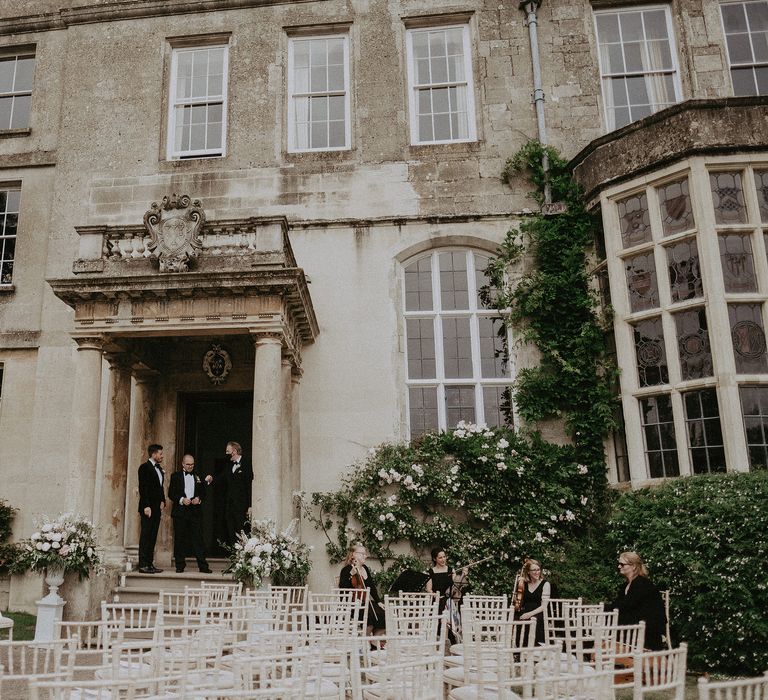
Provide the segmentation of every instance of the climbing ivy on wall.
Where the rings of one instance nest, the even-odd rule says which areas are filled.
[[[594,239],[596,220],[586,209],[565,162],[549,147],[549,184],[555,200],[565,202],[566,212],[552,217],[535,214],[507,234],[488,270],[489,285],[480,292],[485,305],[499,314],[518,340],[534,344],[541,352],[541,365],[521,371],[511,391],[525,426],[492,429],[462,424],[444,433],[423,436],[405,445],[382,445],[350,469],[338,492],[313,494],[305,503],[308,518],[328,536],[327,550],[332,563],[340,562],[349,543],[361,539],[382,564],[390,563],[380,582],[385,585],[406,565],[424,569],[431,546],[447,547],[454,565],[490,556],[494,559],[472,571],[475,590],[491,593],[508,592],[524,556],[538,557],[554,570],[565,560],[571,542],[587,539],[607,521],[607,495],[603,441],[613,422],[612,382],[616,374],[605,351],[605,328],[587,270],[587,252]],[[534,198],[544,201],[545,176],[540,163],[545,148],[531,141],[505,166],[504,180],[526,175],[535,186]],[[536,430],[537,421],[561,418],[572,438],[572,445],[547,443]],[[531,268],[515,278],[509,274],[524,263]],[[561,590],[570,592],[586,581],[573,581]]]

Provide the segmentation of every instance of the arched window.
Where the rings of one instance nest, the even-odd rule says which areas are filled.
[[[510,383],[507,367],[503,366],[501,334],[506,332],[501,321],[493,310],[483,308],[478,296],[478,289],[488,282],[484,273],[489,261],[488,255],[470,250],[443,249],[421,256],[404,265],[404,311],[406,339],[408,405],[410,433],[413,437],[430,430],[443,429],[455,426],[460,420],[494,426],[505,422],[501,409],[503,391]]]

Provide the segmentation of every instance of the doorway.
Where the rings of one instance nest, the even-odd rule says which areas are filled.
[[[210,474],[214,478],[203,505],[203,535],[207,557],[225,557],[227,552],[218,544],[225,539],[224,498],[222,472],[230,467],[231,462],[225,453],[226,443],[232,441],[240,442],[245,456],[250,456],[252,445],[252,424],[253,394],[249,392],[230,392],[226,393],[192,393],[179,395],[180,426],[181,434],[177,444],[182,445],[184,453],[190,453],[195,457],[196,469],[201,479]],[[181,453],[177,461],[181,461]]]

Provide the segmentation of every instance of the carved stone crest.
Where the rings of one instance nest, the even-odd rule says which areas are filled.
[[[202,364],[202,368],[213,384],[219,385],[225,382],[232,368],[232,363],[229,353],[219,345],[213,344],[210,350],[205,353]]]
[[[151,237],[148,248],[156,254],[160,263],[160,272],[188,272],[189,262],[194,259],[202,248],[200,237],[205,220],[205,214],[200,200],[193,200],[187,195],[178,196],[174,193],[171,197],[165,196],[161,203],[154,202],[144,216],[144,224]]]

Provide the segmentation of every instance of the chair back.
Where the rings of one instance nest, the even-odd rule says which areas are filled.
[[[540,675],[536,678],[535,689],[535,696],[536,700],[602,700],[613,700],[615,696],[612,684],[612,675],[610,671],[602,671],[586,670],[580,673],[569,673],[553,675]]]
[[[685,692],[685,680],[687,656],[687,644],[683,643],[678,648],[669,650],[644,652],[636,655],[634,662],[634,673],[633,700],[641,700],[646,694],[664,691],[674,691],[674,700],[684,700]]]
[[[744,679],[712,682],[706,676],[698,679],[698,700],[768,700],[768,670],[762,676]]]
[[[164,621],[162,605],[157,604],[111,603],[101,602],[101,620],[106,621],[123,621],[124,627],[124,638],[153,639],[162,627]]]
[[[164,622],[189,624],[199,619],[203,608],[210,606],[210,591],[202,588],[185,587],[184,591],[159,591],[158,603],[163,607]]]

